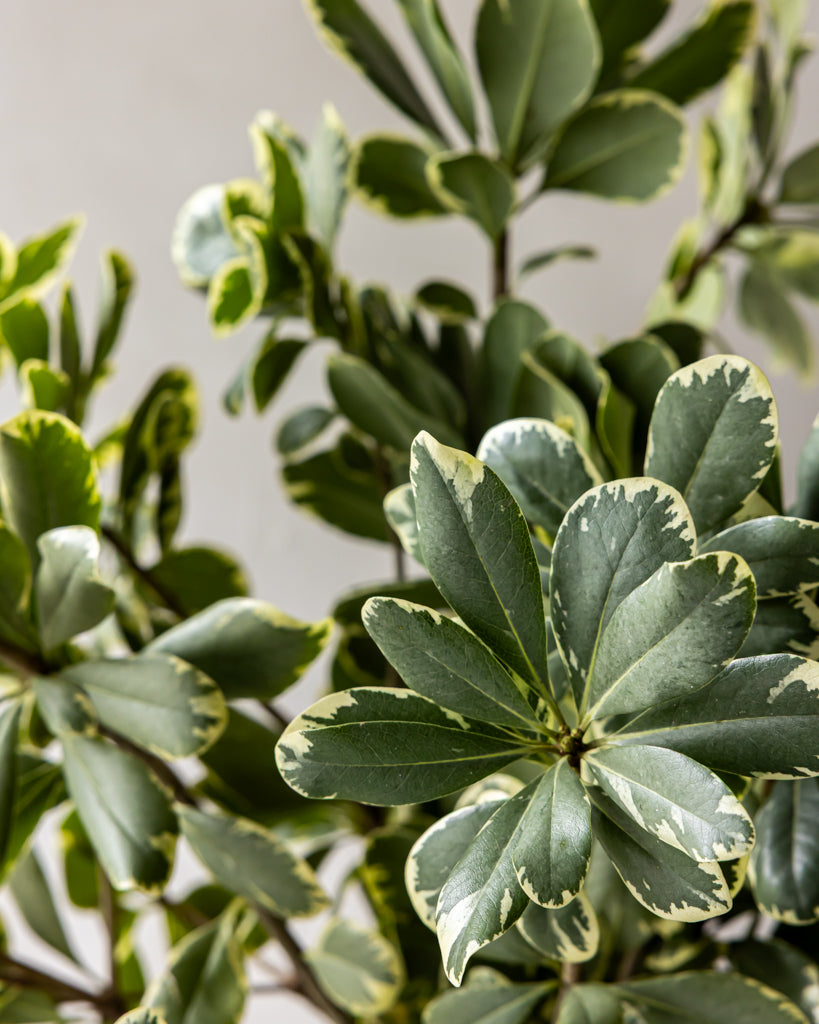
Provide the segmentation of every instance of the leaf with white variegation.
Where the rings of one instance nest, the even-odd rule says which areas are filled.
[[[667,747],[678,751],[715,771],[760,777],[801,778],[807,775],[819,775],[819,664],[794,655],[782,654],[736,660],[711,683],[694,693],[649,709],[629,722],[611,739],[616,742]]]
[[[594,833],[620,876],[635,899],[655,915],[666,919],[685,922],[700,921],[726,913],[731,907],[732,901],[727,883],[718,863],[696,862],[686,854],[664,843],[643,829],[600,791],[596,789],[589,791],[593,806],[592,819]]]
[[[291,722],[279,740],[276,750],[277,765],[286,782],[303,795],[326,799],[339,798],[380,805],[395,805],[424,802],[464,788],[526,754],[526,743],[490,725],[459,716],[410,691],[390,688],[362,687],[327,696]]]
[[[177,657],[156,653],[150,653],[132,659],[87,660],[63,670],[61,677],[81,688],[89,697],[100,719],[105,725],[136,743],[162,756],[173,758],[189,756],[203,752],[218,738],[227,721],[225,702],[218,688],[208,676]]]
[[[503,975],[483,969],[477,969],[471,972],[462,988],[445,992],[435,998],[425,1007],[422,1018],[423,1024],[524,1024],[531,1019],[532,1011],[557,984],[553,981],[534,983],[510,983]]]
[[[334,918],[329,924],[314,947],[307,952],[306,958],[322,988],[335,1004],[356,1015],[369,1018],[384,1013],[394,1005],[404,984],[404,971],[400,956],[394,946],[377,931],[352,922]]]
[[[819,837],[815,828],[819,809],[819,780],[813,778],[777,784],[757,817],[757,843],[751,855],[748,873],[754,895],[760,907],[770,916],[791,925],[803,925],[819,920]]]
[[[753,576],[742,559],[729,553],[719,552],[661,566],[648,580],[622,600],[602,634],[589,673],[580,712],[586,719],[642,710],[652,705],[698,689],[714,679],[738,653],[753,623],[756,606]]]
[[[37,545],[41,558],[35,582],[38,622],[44,649],[50,650],[81,632],[93,628],[113,610],[114,592],[99,578],[98,567],[100,548],[98,536],[91,528],[83,526],[67,526],[50,530],[38,538]]]
[[[740,802],[717,775],[695,761],[675,751],[653,746],[619,746],[590,751],[582,760],[584,776],[594,783],[641,827],[666,843],[700,862],[731,860],[746,854],[753,846],[754,830],[750,817]]]
[[[741,657],[751,657],[775,653],[796,653],[812,659],[819,659],[819,606],[806,592],[785,597],[767,599],[759,602],[753,626],[740,653]]]
[[[326,908],[328,901],[308,863],[296,855],[290,847],[275,834],[244,818],[207,814],[193,808],[178,806],[177,813],[182,833],[191,845],[194,851],[219,882],[278,917],[297,917],[310,916]]]
[[[405,601],[375,597],[364,606],[362,618],[367,631],[390,663],[410,688],[449,710],[498,725],[529,729],[536,725],[535,715],[512,677],[484,644],[464,627],[431,609]]]
[[[694,554],[695,532],[688,509],[677,492],[656,480],[635,479],[600,485],[578,500],[566,515],[555,540],[551,570],[551,607],[554,632],[578,704],[582,700],[589,671],[603,632],[620,603],[665,563],[688,559]]]
[[[682,368],[671,376],[659,393],[651,422],[645,466],[646,474],[660,479],[678,489],[689,506],[698,532],[710,530],[736,512],[749,495],[758,489],[774,459],[778,438],[777,413],[769,384],[760,371],[748,361],[736,356],[713,356]]]
[[[493,471],[472,456],[441,445],[427,434],[421,434],[413,444],[411,470],[421,548],[425,566],[444,597],[469,628],[530,684],[541,690],[546,672],[546,633],[539,574],[526,523],[511,494]]]
[[[131,1011],[118,1019],[114,1024],[166,1024],[163,1018],[151,1009],[145,1008],[138,1008]]]
[[[512,851],[512,859],[520,886],[532,901],[544,907],[554,909],[562,907],[574,899],[581,889],[588,870],[592,843],[589,802],[577,775],[564,757],[547,770],[538,781],[521,821]]]
[[[452,984],[459,987],[469,961],[474,954],[509,929],[525,910],[529,901],[518,882],[512,856],[521,818],[531,798],[533,789],[531,785],[501,805],[477,835],[450,874],[441,891],[436,910],[436,928],[446,974]]]
[[[411,483],[400,485],[389,492],[384,499],[384,515],[393,531],[399,539],[405,551],[419,563],[423,566],[423,558],[420,547],[415,507],[415,501]]]
[[[406,862],[406,884],[409,897],[418,916],[428,928],[435,930],[435,914],[441,891],[454,866],[462,857],[475,837],[502,803],[504,799],[492,799],[459,808],[440,819],[425,832],[415,843]]]
[[[814,589],[819,585],[819,524],[804,519],[782,516],[766,516],[733,526],[715,535],[699,547],[701,552],[730,551],[743,557],[753,572],[758,596],[764,598],[788,595]]]
[[[530,903],[526,910],[516,923],[516,927],[526,940],[547,959],[561,961],[565,963],[582,963],[591,960],[597,952],[600,939],[600,930],[598,920],[591,903],[586,894],[582,893],[564,907],[556,909],[547,909],[535,903]]]
[[[476,31],[476,47],[479,69],[501,152],[507,163],[516,168],[526,167],[542,156],[552,134],[591,92],[600,61],[599,42],[592,17],[584,0],[484,0],[479,13]],[[515,54],[515,60],[510,62],[509,53]]]
[[[476,456],[495,471],[516,499],[528,521],[554,536],[570,506],[589,489],[602,483],[599,472],[586,454],[571,436],[548,420],[519,418],[507,421],[491,428],[481,442]]]

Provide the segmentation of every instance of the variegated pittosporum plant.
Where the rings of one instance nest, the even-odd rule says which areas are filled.
[[[819,525],[809,520],[774,513],[758,492],[775,460],[778,429],[774,400],[763,374],[742,358],[714,356],[675,372],[659,392],[650,425],[643,476],[605,481],[582,447],[560,427],[542,419],[518,418],[491,428],[473,457],[422,434],[414,441],[402,541],[435,582],[444,612],[394,598],[374,597],[363,608],[364,625],[407,688],[360,687],[325,697],[288,726],[276,747],[284,780],[307,796],[388,805],[427,804],[463,790],[456,807],[421,834],[409,851],[405,884],[420,920],[436,931],[447,978],[458,987],[472,958],[482,954],[515,963],[521,950],[568,965],[591,964],[589,977],[612,985],[580,985],[561,1000],[553,970],[521,986],[500,986],[479,971],[460,996],[444,995],[425,1019],[442,1021],[449,1008],[465,1014],[490,995],[521,1022],[544,1000],[559,1022],[623,1020],[624,1007],[635,1005],[633,1020],[682,1020],[748,1001],[747,1020],[800,1020],[800,1012],[780,996],[725,978],[672,975],[660,983],[628,980],[647,949],[612,967],[609,929],[622,911],[611,906],[612,868],[644,910],[669,923],[664,927],[641,920],[646,932],[684,939],[665,967],[713,963],[720,932],[700,924],[726,914],[750,892],[772,921],[794,924],[816,920],[819,904],[814,812],[819,797],[819,673],[815,606],[809,596],[819,585]],[[752,945],[739,955],[739,969],[764,956]],[[749,972],[794,997],[774,973]],[[816,1010],[815,997],[801,987],[796,1002]],[[784,950],[804,967],[799,950]]]
[[[209,185],[192,196],[178,216],[172,249],[183,282],[208,293],[208,318],[218,337],[259,318],[269,329],[246,356],[224,399],[234,415],[247,403],[264,412],[297,362],[315,353],[317,340],[330,339],[335,349],[318,348],[326,364],[327,396],[290,412],[276,434],[285,488],[299,507],[348,533],[384,542],[396,541],[381,507],[385,493],[408,480],[410,443],[421,429],[447,444],[473,451],[490,426],[517,415],[547,418],[561,424],[592,453],[605,476],[630,476],[642,465],[648,420],[659,388],[671,373],[723,344],[716,332],[721,314],[733,299],[725,255],[744,266],[738,306],[743,320],[769,342],[776,357],[808,374],[814,351],[792,297],[819,299],[817,148],[794,157],[787,140],[799,65],[810,47],[801,30],[807,0],[721,0],[709,3],[658,51],[653,35],[675,4],[669,0],[482,0],[474,2],[474,73],[437,0],[395,0],[394,5],[426,67],[428,82],[419,81],[379,25],[380,6],[349,0],[304,0],[324,41],[356,68],[412,124],[412,135],[380,132],[349,142],[339,114],[329,105],[309,142],[269,111],[258,115],[250,128],[259,177]],[[644,202],[672,188],[683,169],[689,147],[683,108],[726,80],[717,112],[705,116],[700,143],[701,212],[680,233],[659,287],[646,281],[647,314],[627,338],[613,338],[591,354],[530,301],[535,275],[564,260],[595,257],[591,247],[558,237],[544,239],[544,250],[514,254],[513,235],[533,204],[556,204],[566,192],[604,201]],[[487,246],[491,301],[485,306],[453,279],[420,281],[412,296],[397,295],[384,284],[354,282],[335,252],[351,199],[396,220],[458,218],[473,224]],[[336,688],[387,681],[390,671],[345,600],[338,610],[339,641],[332,671]],[[401,549],[396,546],[397,577],[403,576]],[[427,99],[428,88],[440,94],[437,106]]]

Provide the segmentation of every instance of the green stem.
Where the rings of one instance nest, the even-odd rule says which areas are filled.
[[[749,197],[740,216],[720,232],[711,242],[696,254],[687,272],[673,282],[675,295],[678,301],[684,300],[692,289],[700,272],[708,266],[715,257],[732,243],[739,230],[746,225],[762,223],[767,219],[767,211],[755,197]]]
[[[504,229],[495,241],[493,256],[493,299],[495,303],[501,298],[509,293],[509,229]]]
[[[557,1021],[559,1016],[562,1005],[571,988],[580,982],[582,978],[581,965],[576,963],[563,963],[561,973],[561,986],[553,1012],[553,1021]]]

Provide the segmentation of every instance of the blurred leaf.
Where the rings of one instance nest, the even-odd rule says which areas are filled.
[[[17,749],[19,741],[19,727],[21,711],[21,703],[15,700],[7,700],[0,708],[0,864],[4,864],[9,848],[15,813],[15,792],[18,784],[17,775]]]
[[[31,591],[31,566],[29,554],[23,542],[0,521],[0,565],[4,566],[0,578],[0,637],[24,650],[36,648],[36,635],[30,623],[28,614]]]
[[[50,287],[54,278],[71,258],[85,219],[79,216],[66,221],[48,233],[28,239],[22,243],[17,252],[16,268],[13,276],[7,284],[4,293],[13,296],[37,297]],[[0,300],[0,311],[5,303]]]
[[[645,0],[637,5],[631,0],[590,0],[590,6],[596,22],[602,46],[603,59],[600,78],[605,80],[607,74],[628,60],[632,48],[649,36],[664,18],[671,4],[671,0]]]
[[[299,356],[306,347],[306,342],[298,339],[278,338],[272,330],[265,338],[259,350],[254,354],[250,375],[256,408],[261,413],[273,399],[285,381]]]
[[[553,981],[530,984],[511,984],[503,976],[492,974],[489,978],[474,970],[460,989],[446,991],[431,1001],[425,1009],[423,1017],[424,1024],[524,1024],[533,1019],[533,1010],[556,985]]]
[[[20,368],[19,375],[22,402],[25,408],[57,411],[66,406],[70,390],[70,383],[66,374],[42,361],[34,359],[27,359]]]
[[[515,202],[514,180],[499,162],[494,162],[478,151],[467,153],[443,153],[433,156],[428,163],[426,170],[428,180],[435,194],[446,208],[471,219],[483,230],[490,240],[497,240],[504,230],[511,215]]]
[[[272,205],[269,215],[271,230],[278,236],[289,230],[304,228],[304,201],[302,185],[287,144],[287,129],[274,114],[267,112],[256,117],[250,128],[250,136],[258,171],[264,186],[271,197]]]
[[[46,812],[67,798],[60,766],[18,749],[14,761],[14,786],[10,830],[8,834],[3,870],[7,871],[27,846],[30,838]]]
[[[339,228],[348,193],[348,172],[350,160],[350,149],[344,127],[334,106],[328,102],[323,105],[322,117],[311,142],[304,170],[309,224],[330,252]]]
[[[358,143],[353,159],[352,176],[361,199],[376,211],[396,217],[414,217],[442,215],[448,212],[427,181],[426,166],[433,151],[409,139],[382,134],[368,136]]]
[[[57,950],[74,963],[80,963],[72,949],[65,932],[52,894],[38,858],[33,850],[29,850],[22,858],[18,860],[9,876],[8,883],[15,902],[24,919],[33,932],[49,946]]]
[[[470,295],[457,286],[448,281],[435,281],[428,282],[417,291],[415,297],[416,301],[436,315],[439,319],[450,322],[460,322],[477,318],[478,314],[474,301]]]
[[[809,379],[813,373],[814,361],[814,344],[802,320],[788,298],[776,276],[759,263],[754,263],[744,274],[740,288],[739,309],[742,319],[751,330],[760,333],[773,350],[777,361],[782,365],[793,365],[803,379]]]
[[[548,328],[548,322],[534,306],[519,300],[503,299],[496,306],[486,324],[481,351],[481,365],[484,391],[485,420],[487,427],[513,416],[513,403],[517,382],[521,372],[521,357],[523,353],[533,348]]]
[[[557,262],[568,260],[587,260],[597,258],[597,251],[589,246],[567,244],[538,253],[528,258],[523,262],[518,271],[518,282],[521,283],[537,272]]]
[[[367,78],[391,103],[434,136],[440,137],[441,133],[434,116],[419,93],[400,58],[386,37],[355,0],[305,0],[309,12],[315,20],[317,28],[329,48],[348,61]]]
[[[336,417],[336,412],[320,406],[306,406],[289,415],[281,425],[276,436],[276,447],[283,456],[291,456],[320,436]]]
[[[177,215],[174,226],[171,244],[171,254],[182,282],[191,287],[206,287],[220,268],[239,255],[239,250],[226,225],[223,214],[225,185],[209,185],[195,192],[184,204]]]
[[[811,204],[819,202],[819,144],[815,144],[792,159],[785,169],[782,178],[779,201],[784,203],[805,204]]]
[[[90,380],[94,380],[104,372],[105,364],[117,342],[126,308],[130,299],[135,282],[135,277],[133,269],[125,257],[119,252],[112,250],[104,255],[102,265],[100,307],[98,317],[98,326],[90,372]]]
[[[98,907],[100,895],[99,889],[100,873],[93,849],[76,812],[72,810],[63,821],[60,827],[60,842],[64,860],[66,885],[69,898],[74,905],[83,908],[91,909]]]
[[[814,422],[810,432],[800,452],[797,473],[797,498],[790,511],[792,515],[812,520],[819,520],[819,415]]]
[[[23,299],[18,302],[0,309],[0,339],[5,342],[18,368],[31,358],[47,363],[49,355],[49,323],[42,306],[33,299]]]
[[[228,554],[209,548],[191,547],[170,551],[148,571],[150,579],[158,584],[164,593],[171,595],[175,605],[186,615],[193,615],[218,601],[228,598],[245,596],[247,592],[247,583],[242,569]]]

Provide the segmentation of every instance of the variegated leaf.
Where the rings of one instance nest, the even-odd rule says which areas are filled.
[[[515,925],[528,942],[536,948],[545,958],[566,963],[583,963],[593,958],[597,952],[600,939],[599,923],[591,903],[583,893],[567,905],[558,909],[548,909],[531,902]]]

